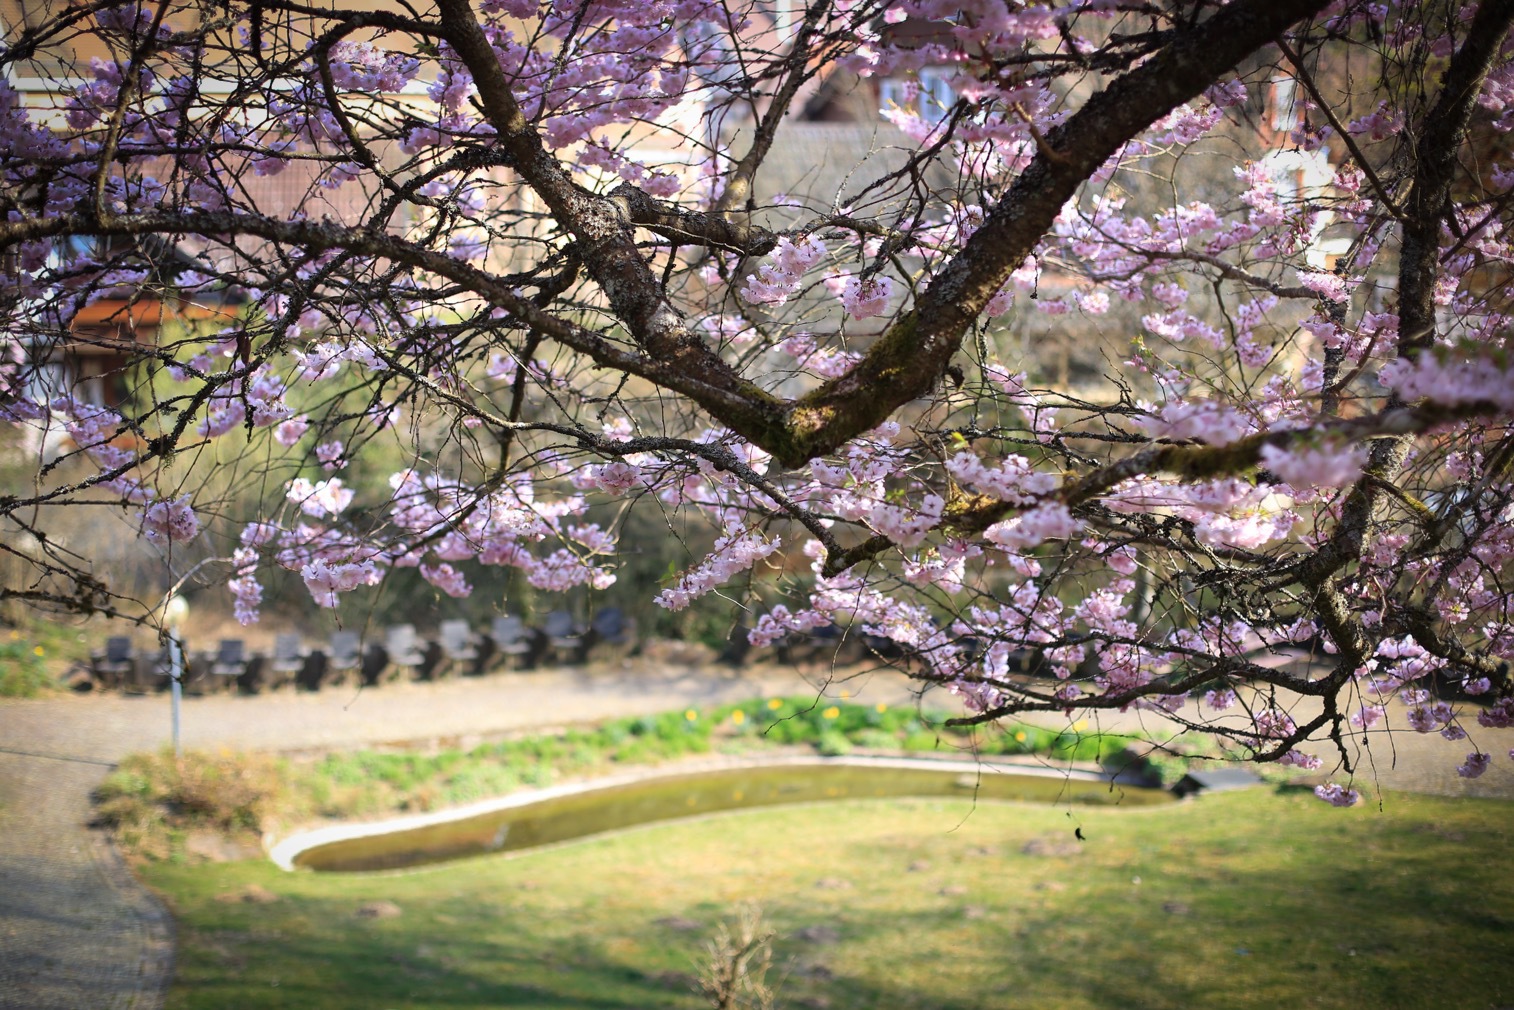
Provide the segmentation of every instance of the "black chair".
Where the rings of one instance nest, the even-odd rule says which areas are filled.
[[[165,644],[154,653],[139,653],[136,657],[131,672],[122,684],[123,689],[129,693],[145,694],[166,689],[172,681],[172,658],[169,647]]]
[[[363,661],[360,635],[351,631],[335,631],[330,637],[319,679],[321,686],[338,685],[362,679]]]
[[[302,686],[309,685],[306,670],[310,655],[304,647],[301,638],[298,634],[280,634],[276,636],[274,651],[266,665],[268,687],[278,687],[294,681]]]
[[[191,696],[205,696],[228,690],[236,684],[231,678],[213,676],[210,670],[217,656],[207,651],[191,651],[186,649],[182,657],[184,666],[183,679],[184,694]]]
[[[91,673],[100,688],[120,688],[135,674],[135,657],[132,640],[127,636],[112,636],[107,638],[104,653],[97,653],[91,656]]]
[[[629,623],[620,608],[611,607],[598,610],[591,620],[590,626],[597,644],[623,645],[631,642],[631,631]]]
[[[846,632],[834,624],[825,624],[801,633],[790,633],[777,643],[777,654],[781,662],[798,665],[822,664],[836,666],[850,665],[862,659],[863,646],[859,635]]]
[[[861,637],[861,641],[867,653],[883,662],[894,662],[902,660],[907,657],[907,650],[893,639],[864,632]]]
[[[62,674],[58,676],[57,681],[60,686],[72,692],[79,693],[91,692],[100,686],[95,678],[91,664],[83,661],[76,660],[69,665]]]
[[[233,678],[238,689],[244,694],[258,694],[270,686],[267,657],[260,653],[249,651],[242,639],[221,639],[210,667],[211,675]]]
[[[178,674],[182,688],[186,695],[204,695],[224,685],[224,681],[214,680],[209,676],[207,664],[196,660],[196,655],[189,648],[185,640],[179,639]],[[163,674],[171,679],[173,672],[172,658],[166,645],[160,652],[159,660]],[[164,687],[169,686],[165,680]]]
[[[613,655],[628,655],[634,652],[636,646],[633,622],[617,607],[608,607],[598,610],[591,619],[587,635],[587,648],[596,649],[602,646],[608,647]]]
[[[248,664],[245,643],[242,639],[222,639],[208,669],[211,675],[220,677],[239,678],[245,674]]]
[[[550,612],[544,620],[543,629],[556,661],[562,662],[566,656],[568,662],[582,663],[587,646],[587,630],[574,619],[568,612],[559,610]]]
[[[436,669],[437,676],[454,672],[474,674],[479,673],[482,654],[480,644],[466,620],[450,620],[441,622],[439,630],[439,644],[442,655]]]
[[[1029,677],[1046,677],[1052,675],[1051,665],[1043,651],[1039,649],[1022,647],[1011,652],[1006,656],[1006,665],[1010,673],[1023,675]]]
[[[541,633],[527,626],[518,615],[504,615],[493,619],[488,640],[490,665],[503,665],[516,656],[517,666],[522,669],[528,669],[534,666],[541,654],[543,646]]]
[[[389,627],[386,632],[383,650],[384,665],[373,671],[374,680],[368,680],[370,684],[398,679],[408,676],[413,677],[426,666],[427,658],[424,650],[417,638],[414,626],[410,624],[401,624]]]

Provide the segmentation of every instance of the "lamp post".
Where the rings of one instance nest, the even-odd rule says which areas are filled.
[[[181,723],[182,682],[184,670],[180,628],[188,612],[188,605],[181,596],[173,596],[164,607],[164,621],[169,630],[168,643],[170,661],[172,738],[176,758],[182,758]]]

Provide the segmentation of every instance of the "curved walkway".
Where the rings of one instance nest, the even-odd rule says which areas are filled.
[[[168,696],[84,695],[37,701],[0,700],[0,1010],[157,1010],[171,974],[172,920],[125,869],[109,844],[87,826],[90,793],[121,756],[166,745],[171,735]],[[221,697],[185,699],[181,732],[186,749],[328,750],[386,743],[459,746],[513,731],[740,700],[760,694],[790,694],[816,690],[795,673],[772,669],[735,674],[675,665],[652,670],[644,666],[593,673],[575,669],[501,674],[485,678],[249,698]],[[1514,766],[1500,754],[1485,777],[1471,782],[1456,777],[1457,748],[1434,735],[1374,733],[1371,762],[1358,755],[1359,779],[1384,789],[1514,798]],[[832,686],[862,700],[898,703],[911,696],[908,683],[897,676],[874,673]],[[1104,730],[1158,729],[1150,713],[1107,714],[1099,722]]]
[[[47,1010],[84,1007],[117,1010],[158,1007],[169,972],[172,948],[171,919],[154,898],[137,884],[106,840],[84,826],[89,816],[89,795],[109,768],[104,764],[32,757],[0,752],[0,1006],[9,1010]],[[8,730],[0,739],[13,740]]]

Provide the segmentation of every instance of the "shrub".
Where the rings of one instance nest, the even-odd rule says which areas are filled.
[[[829,730],[822,733],[815,747],[822,756],[841,756],[851,753],[853,745],[846,735],[838,730]]]
[[[814,727],[809,721],[797,714],[791,714],[786,718],[782,718],[772,722],[764,731],[764,737],[777,744],[794,744],[812,741],[814,737]]]
[[[941,742],[940,734],[934,731],[923,728],[907,735],[902,742],[902,748],[907,751],[918,752],[928,752],[937,750]]]
[[[1058,734],[1051,742],[1048,751],[1052,757],[1061,760],[1084,761],[1099,761],[1118,753],[1136,739],[1130,736],[1098,733],[1090,734],[1069,730]]]
[[[661,757],[657,750],[655,742],[643,737],[637,737],[618,748],[613,759],[618,763],[633,765],[653,762]]]
[[[1018,755],[1048,752],[1056,735],[1050,731],[1032,726],[1020,725],[1009,728],[995,738],[984,742],[982,749],[984,753],[1011,755]]]
[[[451,774],[445,784],[444,799],[447,804],[458,804],[476,801],[507,793],[519,787],[520,777],[506,765],[490,762],[470,765]]]
[[[899,738],[897,733],[882,729],[868,728],[857,733],[854,739],[857,746],[869,749],[876,749],[880,750],[893,749],[899,746]]]
[[[96,820],[114,829],[129,849],[156,859],[176,855],[184,834],[197,828],[232,836],[257,836],[275,814],[288,809],[291,783],[287,763],[267,755],[227,752],[212,755],[202,752],[189,752],[177,759],[169,750],[154,754],[129,756],[97,789]]]

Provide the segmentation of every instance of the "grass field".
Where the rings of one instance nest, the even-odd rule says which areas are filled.
[[[139,871],[169,902],[179,923],[177,976],[168,1007],[249,1010],[264,1008],[494,1010],[501,1008],[698,1008],[690,979],[713,927],[741,902],[757,902],[776,931],[774,973],[784,1008],[987,1010],[994,1008],[1209,1008],[1346,1007],[1486,1010],[1514,1003],[1514,876],[1506,870],[1514,831],[1514,804],[1392,795],[1383,809],[1334,810],[1301,791],[1252,790],[1147,810],[972,803],[943,800],[881,801],[756,811],[649,828],[511,858],[491,857],[400,874],[284,874],[265,862],[145,865]],[[394,902],[397,917],[361,917],[360,905]]]

